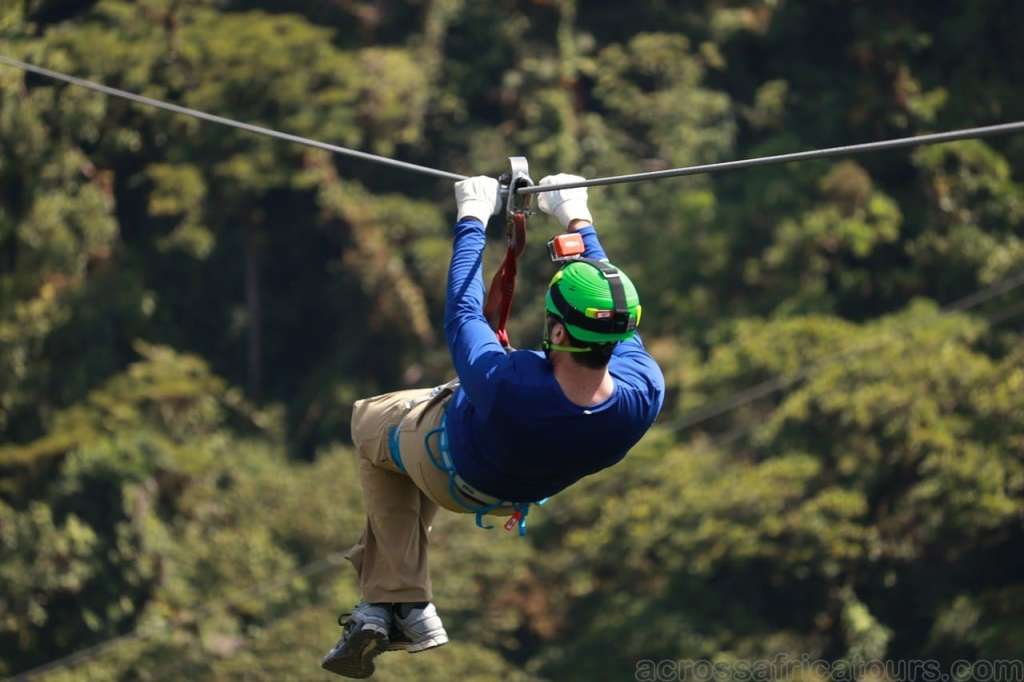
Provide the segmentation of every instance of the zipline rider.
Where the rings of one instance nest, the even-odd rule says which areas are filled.
[[[480,175],[454,184],[458,211],[447,289],[445,332],[458,380],[434,389],[400,391],[355,402],[351,433],[357,449],[367,522],[361,540],[346,554],[357,571],[363,600],[343,623],[343,636],[321,663],[325,669],[351,677],[367,677],[374,672],[373,658],[383,650],[402,649],[417,652],[445,644],[449,639],[433,604],[427,557],[428,533],[438,506],[457,512],[484,514],[516,514],[522,524],[529,504],[551,496],[584,477],[619,462],[653,423],[663,403],[665,378],[635,332],[642,312],[635,286],[626,275],[608,262],[592,223],[585,187],[540,193],[538,207],[583,238],[583,257],[565,262],[551,280],[547,294],[543,351],[505,351],[483,314],[484,290],[482,267],[486,220],[499,210],[497,181]],[[562,174],[543,178],[541,186],[583,179]]]

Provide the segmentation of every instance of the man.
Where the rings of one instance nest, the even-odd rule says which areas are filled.
[[[363,600],[344,623],[343,637],[322,661],[325,669],[350,677],[367,677],[374,672],[373,658],[383,650],[402,649],[417,653],[447,643],[448,637],[433,604],[427,561],[428,533],[438,506],[458,512],[503,514],[525,513],[528,505],[559,492],[581,478],[620,461],[654,421],[663,403],[664,376],[635,333],[642,312],[636,290],[626,275],[608,263],[593,226],[585,187],[539,193],[538,207],[584,238],[584,259],[565,264],[552,279],[547,294],[544,351],[505,351],[483,315],[484,286],[481,268],[487,218],[498,211],[498,182],[478,175],[455,184],[458,213],[447,291],[445,330],[458,380],[434,389],[402,391],[355,402],[351,433],[357,449],[367,522],[361,541],[347,554],[358,574]],[[577,176],[559,175],[542,179],[541,186],[580,180]]]

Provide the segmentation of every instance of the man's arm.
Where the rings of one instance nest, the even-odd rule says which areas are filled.
[[[459,219],[455,226],[453,251],[449,269],[445,313],[445,334],[454,366],[463,388],[476,409],[485,413],[490,411],[495,393],[494,375],[509,363],[509,359],[483,315],[484,287],[482,268],[482,259],[485,242],[485,223],[497,201],[497,184],[493,179],[477,177],[456,184],[456,196],[459,208]]]
[[[596,229],[593,225],[593,218],[587,205],[588,197],[587,188],[581,187],[539,193],[537,202],[540,210],[552,216],[569,232],[578,232],[584,240],[584,257],[599,260],[608,260],[597,236]],[[579,176],[564,174],[559,174],[552,176],[546,176],[539,182],[540,186],[565,183],[584,180]]]
[[[584,250],[583,257],[598,260],[608,260],[604,250],[598,238],[596,227],[586,221],[580,220],[573,220],[569,226],[568,231],[573,232],[577,232],[582,237],[584,245]]]

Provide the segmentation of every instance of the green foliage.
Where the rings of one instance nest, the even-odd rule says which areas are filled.
[[[751,260],[745,274],[749,283],[779,291],[791,287],[795,289],[781,304],[782,310],[831,310],[837,297],[867,293],[872,289],[872,269],[856,266],[867,261],[871,254],[898,240],[902,218],[898,205],[890,198],[874,190],[869,175],[854,162],[848,161],[837,164],[822,180],[820,187],[826,201],[812,207],[797,218],[783,220],[777,228],[774,240],[758,260]]]
[[[594,63],[595,95],[629,135],[630,155],[652,156],[663,160],[667,166],[678,166],[718,160],[731,146],[734,128],[731,123],[728,95],[701,86],[706,71],[700,59],[691,53],[689,42],[683,35],[643,34],[634,37],[624,46],[613,45],[602,50]]]
[[[1008,296],[952,314],[939,308],[1024,269],[1024,145],[1016,138],[993,138],[899,152],[593,190],[590,201],[607,250],[637,285],[644,305],[643,340],[663,364],[669,390],[663,420],[621,465],[586,479],[532,514],[528,540],[473,529],[469,517],[441,514],[433,531],[433,585],[453,643],[425,656],[380,657],[378,679],[633,679],[637,660],[738,660],[802,654],[848,663],[875,658],[1020,658],[1024,631],[1020,520],[1024,505],[1024,363],[1019,306]],[[339,634],[332,619],[359,598],[352,572],[339,557],[363,528],[358,481],[347,439],[351,402],[368,394],[445,380],[451,373],[441,327],[452,212],[450,185],[104,97],[0,66],[0,674],[12,674],[103,641],[93,657],[46,674],[48,680],[329,679],[316,662]],[[500,172],[508,155],[527,154],[535,178],[560,171],[604,175],[792,151],[1023,118],[1021,61],[1012,59],[1024,5],[958,2],[886,8],[847,2],[632,2],[628,10],[602,3],[341,2],[238,0],[28,0],[0,5],[0,53],[232,118],[467,174]],[[538,341],[550,263],[532,246],[523,258],[511,335],[520,348]],[[735,407],[696,422],[694,411],[738,397]],[[536,244],[556,228],[540,214],[530,224]],[[504,244],[498,239],[484,260],[491,273]]]
[[[930,271],[975,272],[980,281],[991,282],[1024,267],[1024,244],[1021,239],[1019,227],[1024,217],[1024,187],[1013,179],[1007,159],[981,141],[969,141],[946,146],[921,149],[914,153],[914,163],[922,172],[922,178],[933,205],[928,216],[930,229],[923,231],[908,246],[908,251],[923,268]]]

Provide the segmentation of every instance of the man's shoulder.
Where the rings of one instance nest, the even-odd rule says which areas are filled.
[[[550,363],[541,351],[529,350],[513,350],[509,355],[508,372],[505,378],[510,383],[519,385],[528,386],[536,385],[549,377],[552,371]]]
[[[519,388],[527,388],[543,385],[549,382],[552,371],[550,364],[541,352],[528,350],[515,350],[506,354],[502,352],[500,361],[492,362],[485,376],[487,389],[498,394],[504,394],[515,391]]]
[[[514,362],[527,364],[531,363],[550,367],[550,363],[543,352],[538,350],[520,349],[510,351],[509,356]]]
[[[498,402],[508,405],[512,404],[521,406],[523,402],[542,400],[551,387],[552,369],[550,364],[543,352],[531,350],[516,350],[509,353],[507,362],[500,372],[493,377]]]
[[[664,391],[664,377],[660,367],[652,357],[645,352],[639,352],[626,355],[613,355],[609,364],[609,370],[615,378],[638,389],[647,391],[653,389]]]

